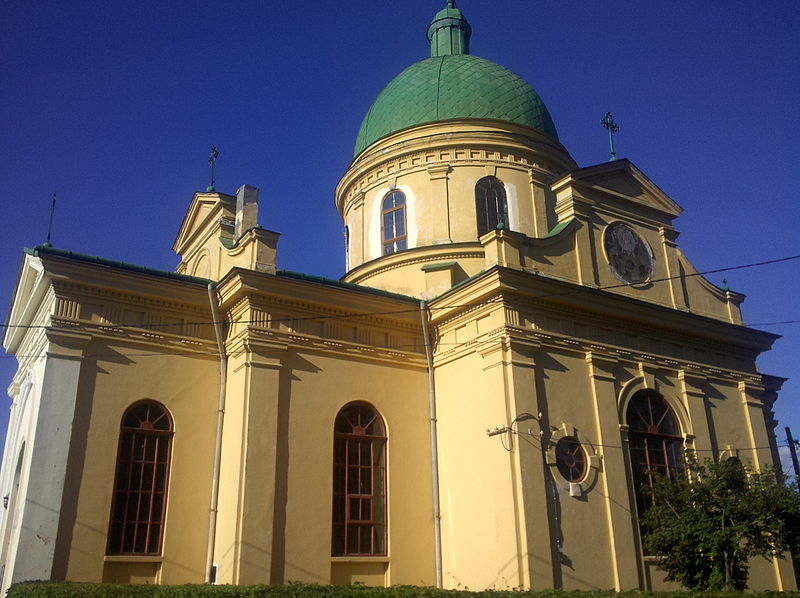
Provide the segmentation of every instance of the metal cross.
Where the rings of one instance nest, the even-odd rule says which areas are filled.
[[[607,112],[604,118],[600,122],[601,125],[608,130],[610,149],[610,156],[609,161],[612,161],[616,160],[616,155],[614,147],[613,134],[619,132],[619,127],[613,120],[611,112]]]
[[[45,245],[47,246],[51,246],[51,235],[53,223],[53,219],[56,201],[56,193],[52,193],[52,199],[50,211],[48,230],[47,237]]]
[[[211,153],[208,162],[210,165],[210,184],[207,188],[207,192],[215,192],[215,162],[219,155],[219,153],[215,145],[211,145]]]

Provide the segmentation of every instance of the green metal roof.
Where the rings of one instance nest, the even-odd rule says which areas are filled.
[[[455,8],[455,2],[449,1],[446,8],[436,14],[428,29],[427,36],[431,46],[431,57],[455,54],[469,54],[469,40],[471,36],[471,27],[461,11]]]
[[[138,265],[116,260],[112,260],[96,256],[60,249],[47,245],[39,245],[32,248],[25,248],[25,253],[37,257],[43,255],[49,255],[66,258],[81,262],[121,269],[133,272],[161,277],[196,284],[207,285],[213,281],[207,279]]]
[[[418,304],[419,300],[413,297],[380,289],[327,278],[319,276],[278,269],[275,274],[278,276],[336,287],[385,297]]]
[[[364,118],[355,145],[356,156],[374,142],[392,133],[415,125],[451,119],[496,119],[534,128],[558,141],[556,128],[544,103],[531,86],[511,71],[490,61],[466,53],[433,57],[414,64],[401,73],[384,88]]]
[[[455,0],[448,0],[445,8],[436,14],[428,29],[427,36],[431,46],[431,58],[418,62],[402,72],[383,89],[369,110],[362,123],[355,145],[355,157],[376,141],[392,133],[417,125],[453,119],[485,119],[505,121],[533,128],[558,141],[558,136],[552,119],[545,105],[534,89],[521,78],[504,67],[469,54],[469,45],[472,29],[465,17],[455,6]]]

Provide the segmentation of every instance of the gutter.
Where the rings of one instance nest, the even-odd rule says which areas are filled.
[[[442,569],[441,513],[440,506],[439,481],[437,418],[435,384],[432,351],[428,326],[427,301],[420,300],[420,311],[427,363],[428,378],[429,415],[431,443],[431,462],[434,527],[435,572],[436,588],[443,588]]]
[[[214,455],[214,463],[212,477],[212,486],[209,517],[207,555],[204,582],[208,584],[216,582],[216,571],[214,563],[214,555],[216,535],[216,527],[218,510],[219,484],[221,465],[222,439],[226,397],[227,357],[224,346],[222,325],[217,304],[218,296],[215,290],[215,284],[211,281],[207,287],[218,350],[220,367],[219,378],[220,385]]]

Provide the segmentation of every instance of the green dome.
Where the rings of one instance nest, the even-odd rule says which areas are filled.
[[[558,141],[558,136],[552,119],[545,105],[534,89],[521,78],[507,69],[490,61],[468,54],[446,54],[421,61],[407,68],[386,86],[375,101],[362,122],[355,145],[356,156],[372,143],[394,132],[417,125],[451,119],[495,119],[533,128]]]

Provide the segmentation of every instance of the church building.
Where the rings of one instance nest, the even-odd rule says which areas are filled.
[[[628,159],[579,167],[562,144],[547,107],[529,84],[502,66],[468,53],[472,26],[450,0],[427,29],[431,55],[398,74],[375,99],[357,134],[353,159],[334,192],[346,239],[344,276],[334,280],[279,269],[279,234],[258,225],[258,189],[244,184],[233,196],[211,189],[194,195],[173,245],[180,261],[175,271],[162,271],[43,245],[25,251],[2,344],[20,365],[8,391],[13,401],[0,479],[0,563],[3,585],[34,579],[163,584],[360,583],[378,586],[404,584],[450,588],[673,589],[643,546],[638,516],[648,505],[645,489],[655,475],[682,476],[685,449],[714,460],[734,457],[756,468],[778,463],[773,405],[784,379],[760,373],[755,360],[778,336],[743,326],[740,308],[744,296],[706,281],[681,251],[675,221],[682,209]],[[793,590],[797,587],[791,559],[751,562],[751,589]]]

